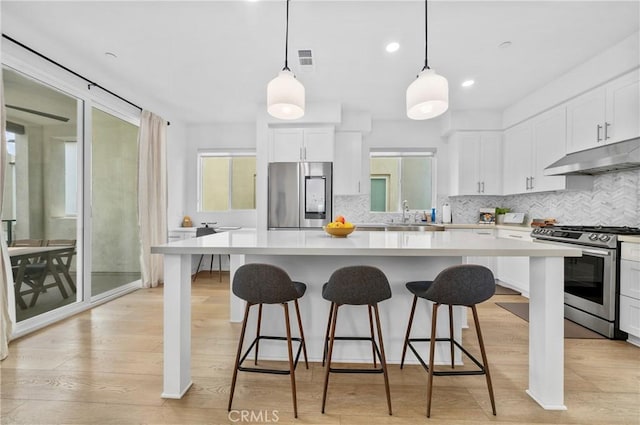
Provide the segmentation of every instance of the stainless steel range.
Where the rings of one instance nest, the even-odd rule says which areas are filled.
[[[582,250],[582,257],[566,257],[564,265],[564,298],[566,318],[610,338],[626,339],[627,334],[619,330],[619,295],[620,245],[617,235],[640,235],[640,229],[627,227],[581,226],[552,226],[534,229],[531,236],[538,242],[566,245],[573,247],[579,246]]]

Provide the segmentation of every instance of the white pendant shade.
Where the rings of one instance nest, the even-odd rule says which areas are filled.
[[[299,118],[304,116],[305,104],[305,87],[297,80],[292,72],[288,70],[281,70],[277,77],[270,81],[267,88],[267,103],[268,113],[273,117],[286,120]]]
[[[436,117],[445,112],[448,108],[448,84],[447,80],[430,69],[425,69],[419,74],[417,79],[407,88],[406,99],[407,114],[409,118],[416,120],[422,120]]]

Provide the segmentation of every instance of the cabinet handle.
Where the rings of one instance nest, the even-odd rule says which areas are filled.
[[[600,134],[600,129],[601,131],[602,127],[601,125],[597,125],[597,142],[603,141],[602,140]]]
[[[512,238],[516,238],[521,239],[523,238],[523,236],[517,235],[508,235],[508,237]]]
[[[530,189],[529,182],[530,178],[528,176],[526,179],[526,190],[529,190]]]
[[[359,180],[358,185],[358,193],[360,193],[361,189],[360,188],[360,184],[361,184]]]
[[[611,124],[607,122],[605,122],[604,131],[604,140],[608,140],[610,138],[608,134],[608,128]]]
[[[532,175],[530,178],[530,189],[534,189],[534,178]]]
[[[486,192],[485,191],[485,184],[486,183],[482,182],[482,193]]]
[[[300,147],[299,150],[299,159],[302,160],[302,147]]]
[[[304,149],[304,157],[305,161],[307,159],[306,152],[307,154],[306,150],[306,147],[302,148]]]
[[[478,185],[477,192],[477,193],[481,193],[480,186],[481,188],[481,184],[478,180],[477,185]]]

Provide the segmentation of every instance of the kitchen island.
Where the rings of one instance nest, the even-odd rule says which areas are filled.
[[[405,281],[432,279],[445,267],[465,263],[466,257],[489,256],[529,256],[530,265],[529,382],[527,393],[545,409],[564,410],[563,257],[581,256],[579,249],[514,240],[480,237],[472,234],[449,232],[355,232],[346,238],[333,238],[320,231],[261,231],[244,229],[152,247],[152,253],[164,254],[165,281],[164,294],[164,387],[162,396],[166,398],[181,398],[191,385],[190,357],[191,333],[190,297],[191,293],[191,255],[210,254],[231,254],[231,280],[236,269],[245,263],[262,262],[282,266],[293,279],[307,283],[308,289],[300,304],[310,360],[318,360],[321,355],[329,304],[321,296],[321,286],[337,268],[349,265],[364,264],[374,265],[382,269],[388,277],[392,288],[393,297],[380,305],[388,363],[398,363],[412,296],[404,288]],[[345,347],[335,353],[337,361],[370,361],[370,347]],[[368,328],[366,315],[360,311],[350,320],[342,316],[342,329],[345,334],[361,333],[367,336]],[[425,319],[422,323],[414,322],[414,334],[425,335],[429,328],[427,307],[425,301],[418,315]],[[231,294],[231,321],[240,322],[243,303]],[[464,316],[462,309],[457,308],[454,333],[460,339]],[[271,323],[272,329],[265,326],[263,335],[272,330],[283,332],[277,327],[282,320],[270,320],[265,317],[262,324]],[[264,347],[264,355],[284,358],[278,347]],[[439,361],[446,361],[446,350],[439,352]],[[457,352],[455,361],[461,360]]]

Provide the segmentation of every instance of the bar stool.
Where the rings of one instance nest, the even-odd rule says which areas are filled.
[[[325,412],[327,393],[330,373],[383,373],[389,414],[392,414],[391,402],[387,368],[378,308],[378,303],[392,297],[388,280],[385,275],[380,269],[369,266],[349,266],[337,270],[332,274],[329,280],[323,287],[322,294],[323,298],[331,302],[325,347],[328,338],[328,352],[323,358],[323,365],[325,357],[327,361],[322,406],[322,413]],[[332,361],[333,345],[336,340],[370,341],[372,345],[374,368],[332,368]],[[343,305],[367,305],[369,314],[371,337],[335,337],[339,307]],[[373,334],[372,311],[374,312],[378,338],[377,344]],[[376,367],[376,356],[380,362],[380,368]]]
[[[196,237],[199,237],[217,233],[217,232],[213,227],[209,227],[207,223],[205,226],[196,229]],[[211,259],[209,272],[211,275],[212,268],[215,255],[218,255],[219,259],[219,281],[221,282],[222,271],[221,254],[211,254]],[[198,272],[200,271],[200,267],[204,257],[204,253],[200,257],[196,271],[192,279],[193,283],[197,278]]]
[[[414,296],[403,348],[401,362],[401,370],[403,367],[407,348],[408,346],[428,373],[427,417],[430,417],[432,392],[433,388],[433,376],[472,375],[485,375],[492,407],[493,415],[496,415],[494,396],[486,354],[477,313],[476,305],[492,297],[495,292],[495,280],[493,274],[488,268],[478,265],[460,265],[446,268],[432,281],[414,281],[406,283],[407,288]],[[435,343],[430,343],[429,364],[425,364],[411,342],[432,342],[449,342],[451,353],[451,367],[454,368],[454,346],[458,347],[467,356],[472,360],[479,369],[468,371],[434,371],[434,363]],[[475,326],[482,358],[482,364],[454,339],[453,328],[453,306],[466,306],[472,309]],[[409,338],[418,297],[434,302],[431,323],[431,338]],[[449,305],[449,338],[436,338],[437,318],[437,311],[440,305]]]
[[[308,362],[305,342],[299,307],[297,300],[304,295],[307,286],[303,283],[292,281],[284,270],[276,266],[265,264],[254,263],[241,266],[235,273],[232,285],[232,290],[235,295],[246,301],[246,305],[230,391],[228,410],[231,411],[232,404],[238,371],[287,375],[291,375],[291,385],[295,418],[297,418],[297,405],[295,375],[295,370],[302,350],[304,354],[305,364],[308,370]],[[255,345],[255,352],[254,365],[258,364],[259,340],[276,340],[287,341],[289,370],[248,367],[241,366]],[[284,310],[286,337],[260,335],[260,329],[263,304],[281,304]],[[242,356],[242,350],[250,308],[255,305],[259,305],[256,337]],[[294,301],[300,335],[296,338],[291,336],[288,303]],[[292,341],[299,342],[297,353],[293,358]]]

